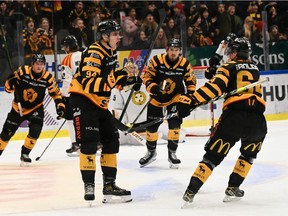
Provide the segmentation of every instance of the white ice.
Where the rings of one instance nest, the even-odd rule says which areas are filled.
[[[196,167],[204,154],[203,148],[207,138],[188,137],[186,143],[180,144],[177,153],[182,162],[178,170],[169,169],[168,166],[166,145],[159,145],[157,149],[158,155],[156,161],[145,168],[139,168],[138,160],[145,154],[146,150],[145,146],[122,146],[118,155],[118,171],[117,184],[121,187],[132,191],[133,201],[129,203],[119,204],[102,204],[102,176],[99,164],[99,156],[97,156],[96,199],[91,208],[83,199],[83,185],[80,174],[78,158],[67,157],[65,151],[70,145],[68,138],[56,138],[39,161],[33,160],[39,156],[51,139],[41,139],[31,153],[33,161],[30,167],[19,167],[19,161],[20,151],[23,141],[11,141],[0,158],[0,215],[31,216],[58,216],[62,215],[77,216],[87,215],[112,216],[122,215],[127,216],[180,216],[191,215],[212,216],[238,216],[242,215],[257,216],[275,216],[288,214],[288,161],[287,156],[288,150],[287,135],[288,121],[270,121],[268,125],[269,132],[260,152],[252,167],[250,172],[242,187],[245,191],[245,195],[241,201],[232,203],[223,203],[222,201],[229,176],[234,166],[235,161],[239,155],[239,143],[233,148],[225,160],[218,166],[196,196],[192,205],[186,209],[180,209],[183,204],[182,196]]]

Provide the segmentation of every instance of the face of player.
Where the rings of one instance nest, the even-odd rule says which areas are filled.
[[[32,66],[32,70],[37,73],[41,73],[43,71],[45,64],[42,62],[36,61]]]
[[[115,32],[111,32],[109,36],[107,35],[104,36],[104,39],[106,43],[110,43],[108,44],[112,47],[111,48],[115,50],[120,44],[120,43],[122,36],[120,31],[113,31]]]
[[[181,53],[181,49],[177,47],[169,47],[167,51],[168,57],[171,61],[173,61],[177,60],[177,59],[180,55]]]

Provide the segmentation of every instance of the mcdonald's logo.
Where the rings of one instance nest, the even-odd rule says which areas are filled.
[[[261,150],[262,142],[260,142],[256,144],[254,143],[252,143],[248,145],[243,149],[245,150],[249,149],[252,145],[252,150],[250,151],[254,152],[258,147],[258,151],[260,151]]]
[[[226,155],[230,149],[231,146],[229,142],[225,143],[224,144],[222,139],[218,139],[218,140],[214,142],[212,146],[211,145],[210,150],[213,150],[217,145],[218,143],[219,145],[219,147],[217,151],[218,153],[222,152],[222,151],[226,146],[226,151],[223,153]]]

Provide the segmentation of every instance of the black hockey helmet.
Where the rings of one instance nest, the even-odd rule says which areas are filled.
[[[237,57],[241,58],[242,59],[248,59],[252,51],[250,42],[247,39],[243,38],[236,38],[233,42],[229,43],[228,46],[227,53],[228,55],[234,52],[237,52]]]
[[[71,35],[66,36],[63,40],[62,39],[61,46],[65,47],[69,47],[70,50],[78,50],[79,46],[78,48],[78,42],[75,36]]]
[[[228,44],[234,41],[237,37],[238,36],[234,33],[229,33],[226,38],[225,40],[227,44]]]
[[[169,40],[168,43],[168,47],[176,47],[181,48],[182,47],[181,42],[179,39],[173,38]]]
[[[34,64],[36,62],[43,62],[45,64],[46,63],[46,59],[44,55],[40,54],[35,54],[34,56],[33,54],[32,60],[32,64]]]
[[[120,31],[121,29],[121,27],[116,21],[112,20],[106,20],[101,22],[100,21],[98,28],[98,32],[101,34],[109,34],[111,32],[116,31]]]

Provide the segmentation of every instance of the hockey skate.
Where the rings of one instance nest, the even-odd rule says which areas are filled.
[[[71,148],[67,149],[66,152],[68,156],[73,157],[79,156],[80,152],[80,146],[78,142],[73,142],[71,146]]]
[[[177,158],[176,154],[175,153],[177,152],[169,150],[168,151],[168,158],[169,164],[170,162],[169,168],[174,169],[178,169],[179,167],[180,162],[181,164],[181,160]]]
[[[157,153],[156,150],[148,150],[145,156],[143,157],[139,160],[140,166],[140,168],[142,168],[146,166],[156,160]]]
[[[29,167],[29,165],[32,161],[30,157],[28,156],[30,155],[25,154],[21,154],[20,161],[21,161],[20,164],[21,167]]]
[[[182,197],[185,202],[181,208],[185,208],[189,206],[193,201],[195,194],[195,193],[190,190],[189,191],[188,187],[183,196],[184,197]]]
[[[128,202],[132,201],[131,194],[131,192],[124,189],[122,189],[115,185],[115,182],[113,181],[114,182],[104,183],[103,192],[103,203],[121,203]]]
[[[93,183],[85,183],[84,185],[84,189],[85,193],[84,196],[84,200],[88,201],[90,208],[92,205],[92,201],[96,200],[95,199],[95,184]]]
[[[226,195],[223,200],[223,202],[230,202],[237,201],[241,200],[241,199],[244,195],[244,191],[239,189],[239,187],[227,187],[227,189],[225,191],[225,195]]]

